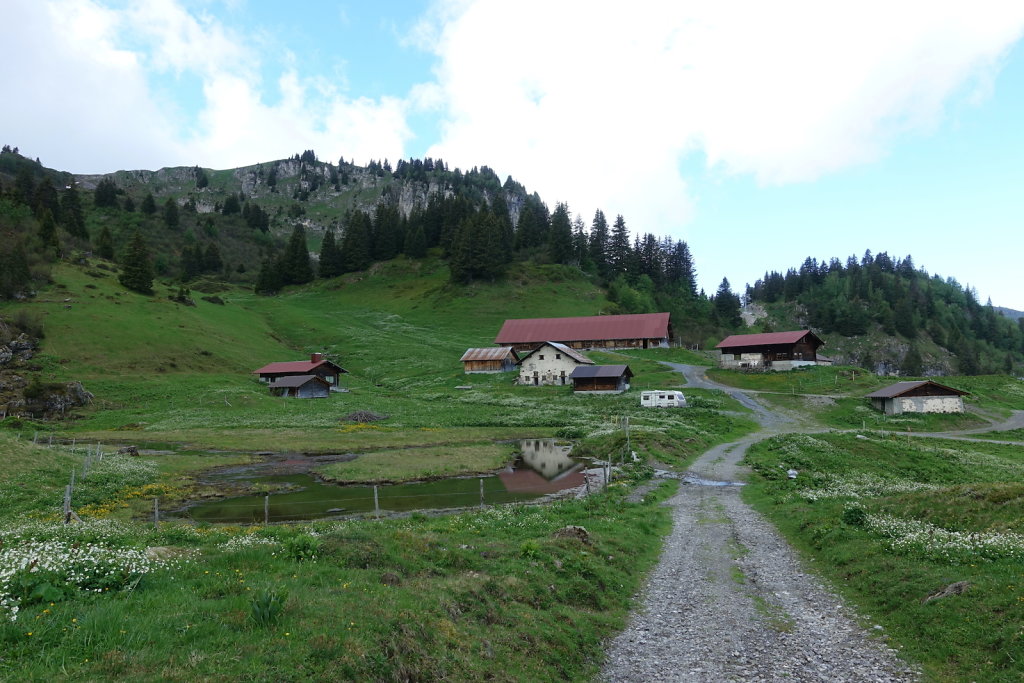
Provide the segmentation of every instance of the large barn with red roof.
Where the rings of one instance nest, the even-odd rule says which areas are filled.
[[[825,343],[810,330],[793,331],[736,335],[731,335],[715,346],[721,352],[719,363],[721,368],[764,370],[790,370],[796,367],[817,364],[817,349]]]
[[[496,345],[511,347],[517,351],[529,351],[546,342],[557,342],[576,349],[603,349],[668,347],[671,337],[670,314],[661,313],[595,316],[562,318],[516,319],[506,320],[495,340]]]

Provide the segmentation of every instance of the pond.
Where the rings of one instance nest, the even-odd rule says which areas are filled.
[[[583,486],[585,463],[570,456],[571,446],[559,444],[554,439],[529,439],[521,441],[521,454],[510,466],[492,475],[454,478],[378,486],[376,504],[373,485],[338,485],[322,482],[309,473],[297,472],[303,461],[320,464],[324,459],[300,458],[284,461],[269,461],[250,466],[229,468],[208,478],[207,483],[243,483],[290,489],[273,495],[250,495],[203,503],[187,508],[185,513],[196,521],[215,523],[246,523],[312,520],[357,514],[373,513],[378,508],[382,514],[423,510],[439,510],[477,506],[482,502],[487,505],[528,501],[563,490]]]

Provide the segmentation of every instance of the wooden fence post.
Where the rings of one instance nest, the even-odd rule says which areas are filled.
[[[374,485],[373,489],[374,497],[374,505],[375,515],[378,519],[380,516],[380,512],[378,492],[378,486]]]
[[[266,493],[264,503],[264,522],[266,525],[269,521],[269,494]]]
[[[159,500],[156,496],[154,499],[154,528],[159,530]]]
[[[484,479],[481,477],[479,480],[480,504],[480,509],[483,509],[485,505],[484,498]]]

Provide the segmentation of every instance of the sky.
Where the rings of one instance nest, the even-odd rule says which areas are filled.
[[[219,0],[2,0],[0,10],[7,58],[0,60],[0,141],[53,168],[84,174],[189,165],[220,169],[284,158],[310,148],[325,162],[431,157],[463,169],[485,165],[539,193],[551,208],[563,201],[589,225],[597,208],[611,218],[621,213],[633,234],[648,232],[689,242],[701,287],[711,295],[725,276],[737,293],[768,271],[798,267],[808,255],[821,260],[884,252],[975,289],[980,300],[1024,311],[1024,3],[1017,0],[960,0],[730,2],[565,0],[381,0],[370,2]]]

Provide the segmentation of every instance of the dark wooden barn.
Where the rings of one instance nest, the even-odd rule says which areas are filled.
[[[593,365],[576,367],[570,376],[574,392],[596,392],[619,393],[628,390],[630,386],[629,381],[633,374],[627,365]]]
[[[817,349],[825,343],[810,330],[738,335],[731,335],[714,347],[721,352],[719,363],[720,367],[732,369],[770,370],[790,370],[796,367],[817,364]]]

